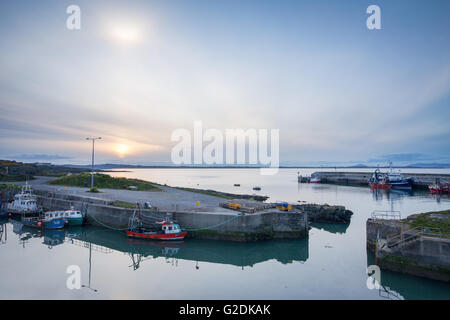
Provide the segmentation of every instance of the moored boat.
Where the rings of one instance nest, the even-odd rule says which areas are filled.
[[[394,189],[411,190],[413,185],[413,178],[404,178],[399,170],[393,170],[390,163],[389,169],[386,173],[382,173],[379,169],[376,169],[371,177],[368,182],[370,187],[374,189]]]
[[[30,216],[22,215],[22,221],[23,225],[36,228],[43,229],[62,229],[66,225],[67,221],[64,217],[60,217],[57,212],[46,212],[37,216]]]
[[[369,184],[369,185],[371,189],[379,189],[388,190],[392,189],[392,185],[388,184],[384,182],[375,183],[373,182]]]
[[[310,183],[321,183],[321,179],[317,177],[311,177],[310,179]]]
[[[38,206],[36,197],[33,193],[30,185],[26,181],[26,185],[22,188],[21,192],[15,195],[12,203],[7,203],[7,210],[9,213],[21,215],[26,214],[24,215],[31,216],[36,215],[40,213],[40,210]]]
[[[130,237],[136,238],[156,240],[165,240],[163,241],[172,240],[183,240],[187,234],[187,232],[182,230],[179,225],[173,222],[161,221],[156,223],[161,225],[161,229],[157,231],[147,229],[140,227],[133,228],[126,230],[126,234]]]
[[[428,188],[431,194],[432,193],[439,193],[443,192],[443,189],[441,185],[439,184],[431,184],[433,185],[429,185]]]
[[[63,217],[68,221],[68,225],[71,226],[78,226],[83,224],[83,216],[81,212],[77,210],[71,209],[63,212]]]

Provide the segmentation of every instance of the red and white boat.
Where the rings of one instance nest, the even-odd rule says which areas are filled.
[[[445,194],[445,192],[450,194],[450,184],[446,184],[445,187],[444,185],[442,190]]]
[[[430,193],[439,193],[443,192],[443,187],[439,184],[433,184],[428,186]]]
[[[187,234],[187,231],[182,231],[179,225],[173,222],[161,221],[156,223],[161,225],[161,230],[155,231],[137,227],[132,229],[126,230],[126,234],[130,237],[143,239],[160,240],[165,240],[163,241],[172,240],[183,240]]]
[[[311,177],[310,182],[311,183],[321,183],[321,179],[316,177]]]

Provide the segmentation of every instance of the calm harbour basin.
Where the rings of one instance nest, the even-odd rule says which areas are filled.
[[[0,247],[1,258],[0,299],[6,299],[450,299],[450,284],[386,271],[381,272],[381,288],[370,290],[367,286],[367,266],[372,264],[373,259],[366,249],[365,223],[373,210],[399,210],[403,218],[415,213],[450,209],[450,196],[436,196],[424,191],[374,191],[364,187],[317,184],[298,184],[297,172],[305,176],[321,169],[281,169],[277,175],[263,177],[257,169],[123,169],[129,172],[114,171],[111,175],[142,179],[173,186],[209,189],[234,193],[269,195],[269,201],[303,202],[346,206],[353,214],[350,225],[313,224],[308,238],[296,240],[279,240],[245,243],[193,240],[169,244],[128,239],[123,232],[87,226],[55,231],[40,231],[24,227],[17,221],[3,221],[3,232]],[[81,267],[81,289],[69,290],[65,284],[69,275],[65,272],[70,264]],[[255,192],[251,189],[258,185],[263,190]],[[438,172],[450,173],[446,168]],[[241,187],[233,187],[236,182]]]

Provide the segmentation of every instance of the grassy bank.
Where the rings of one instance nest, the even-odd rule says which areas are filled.
[[[161,189],[157,187],[153,184],[149,182],[137,179],[132,179],[117,177],[112,177],[108,175],[96,173],[94,176],[94,187],[98,189],[104,188],[105,189],[127,189],[139,191],[161,191]],[[79,173],[81,174],[67,175],[51,181],[50,184],[55,185],[67,186],[76,187],[90,187],[91,181],[91,173]]]
[[[21,190],[21,186],[12,184],[0,184],[0,191],[19,191]]]
[[[203,194],[213,196],[222,198],[227,199],[233,199],[233,197],[213,190],[207,190],[191,188],[179,187],[175,187],[178,189],[195,193]]]
[[[258,201],[264,201],[268,199],[269,198],[265,196],[253,195],[247,195],[226,193],[208,189],[200,189],[192,188],[180,187],[176,187],[177,189],[191,192],[196,193],[208,195],[222,198],[230,200],[235,199],[242,199]]]
[[[439,228],[445,237],[450,237],[450,210],[445,210],[443,211],[431,212],[423,213],[415,215],[408,217],[406,222],[411,228],[418,227],[428,227]]]
[[[19,182],[29,180],[34,178],[31,177],[23,174],[16,175],[4,174],[0,174],[0,182]]]

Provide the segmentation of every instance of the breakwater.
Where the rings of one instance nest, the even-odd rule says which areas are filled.
[[[371,172],[315,172],[311,175],[321,179],[321,183],[326,183],[346,185],[350,185],[367,186],[368,181],[371,177],[373,173]],[[408,173],[406,172],[401,174],[406,178],[410,177],[414,179],[413,188],[424,189],[428,188],[428,185],[435,183],[437,179],[442,183],[450,183],[450,174],[438,174],[416,173]],[[299,178],[299,182],[303,182]]]
[[[298,211],[282,212],[275,209],[261,211],[250,214],[241,214],[232,210],[224,210],[220,211],[204,208],[186,211],[178,210],[157,210],[141,209],[141,214],[151,221],[160,221],[167,218],[175,220],[187,230],[190,238],[235,241],[251,241],[273,239],[282,239],[303,238],[308,235],[309,225],[306,211]],[[84,213],[89,223],[105,226],[116,229],[125,229],[128,225],[129,220],[133,215],[134,209],[117,207],[113,205],[114,201],[110,201],[98,198],[60,193],[40,191],[36,191],[39,205],[50,210],[58,210],[67,209],[71,207]]]

